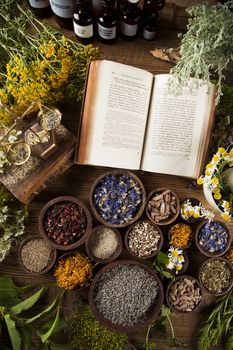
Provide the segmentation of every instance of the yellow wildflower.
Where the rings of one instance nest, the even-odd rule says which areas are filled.
[[[220,193],[216,193],[215,195],[214,193],[214,197],[216,200],[220,200],[222,196],[221,195]]]
[[[213,177],[211,181],[213,185],[218,185],[219,183],[219,179],[216,177],[214,177],[214,179]]]
[[[197,179],[197,183],[198,185],[202,185],[204,181],[203,182],[203,177],[201,177]]]

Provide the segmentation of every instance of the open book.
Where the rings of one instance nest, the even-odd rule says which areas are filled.
[[[98,60],[91,63],[89,71],[83,107],[79,141],[77,145],[75,159],[75,163],[133,169],[190,177],[195,178],[199,176],[205,161],[214,117],[216,87],[212,83],[211,86],[203,85],[195,89],[185,88],[182,94],[177,96],[169,94],[168,89],[169,74],[161,74],[156,76],[144,70],[127,65],[105,60]]]

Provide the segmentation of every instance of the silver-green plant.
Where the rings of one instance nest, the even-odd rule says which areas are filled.
[[[187,28],[187,32],[181,36],[181,43],[180,50],[181,58],[175,67],[171,71],[172,77],[170,80],[170,88],[172,93],[176,92],[181,92],[183,87],[187,86],[190,77],[192,77],[203,80],[194,82],[199,86],[205,83],[209,84],[212,79],[216,79],[218,90],[216,98],[216,104],[218,103],[222,94],[222,84],[225,79],[225,72],[229,65],[233,60],[233,0],[231,0],[224,4],[219,3],[212,5],[206,3],[193,6],[188,8],[187,11],[190,16]]]

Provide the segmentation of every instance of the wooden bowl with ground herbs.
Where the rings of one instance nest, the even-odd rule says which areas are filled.
[[[177,196],[174,192],[169,189],[165,188],[159,188],[152,191],[149,195],[147,199],[146,206],[146,213],[149,219],[154,223],[158,225],[166,225],[170,224],[175,221],[179,214],[180,210],[180,205],[179,200]]]
[[[89,304],[97,320],[107,327],[115,331],[132,332],[144,328],[159,314],[164,298],[163,286],[159,278],[156,273],[141,262],[130,260],[118,260],[106,265],[97,273],[92,282],[89,291]]]
[[[59,250],[72,250],[83,244],[89,235],[92,227],[92,218],[90,213],[85,204],[77,198],[70,196],[61,196],[53,199],[46,204],[42,209],[39,215],[39,231],[43,236],[51,245],[53,247]]]
[[[57,250],[50,246],[50,244],[43,237],[38,235],[34,235],[26,238],[21,243],[19,247],[18,254],[18,259],[19,263],[23,270],[33,275],[38,275],[43,274],[49,271],[54,265],[57,255]]]
[[[233,285],[233,268],[231,263],[226,259],[222,257],[213,257],[215,258],[210,258],[204,261],[200,268],[199,273],[199,280],[204,289],[210,294],[214,296],[221,296],[226,294],[232,289]]]
[[[110,172],[105,173],[96,179],[91,188],[90,195],[90,205],[94,215],[99,222],[107,226],[119,228],[127,226],[138,220],[144,211],[146,199],[146,193],[143,185],[139,178],[136,175],[129,171],[123,170],[113,170]]]
[[[93,228],[90,234],[85,243],[86,251],[91,260],[101,263],[105,264],[110,262],[114,260],[121,254],[123,247],[122,238],[120,232],[115,228],[111,228],[104,225],[98,225],[97,227]]]
[[[163,242],[163,236],[162,232],[159,227],[155,224],[148,220],[142,220],[135,223],[129,227],[125,235],[125,245],[130,254],[137,258],[143,259],[147,259],[152,257],[156,255],[158,251],[162,248]]]

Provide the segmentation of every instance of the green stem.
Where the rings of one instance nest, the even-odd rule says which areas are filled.
[[[172,334],[172,339],[175,339],[175,335],[174,328],[171,321],[169,316],[167,315],[166,317],[168,321]]]
[[[146,349],[148,349],[149,341],[149,336],[152,325],[154,321],[154,319],[150,324],[147,330],[146,337]]]

